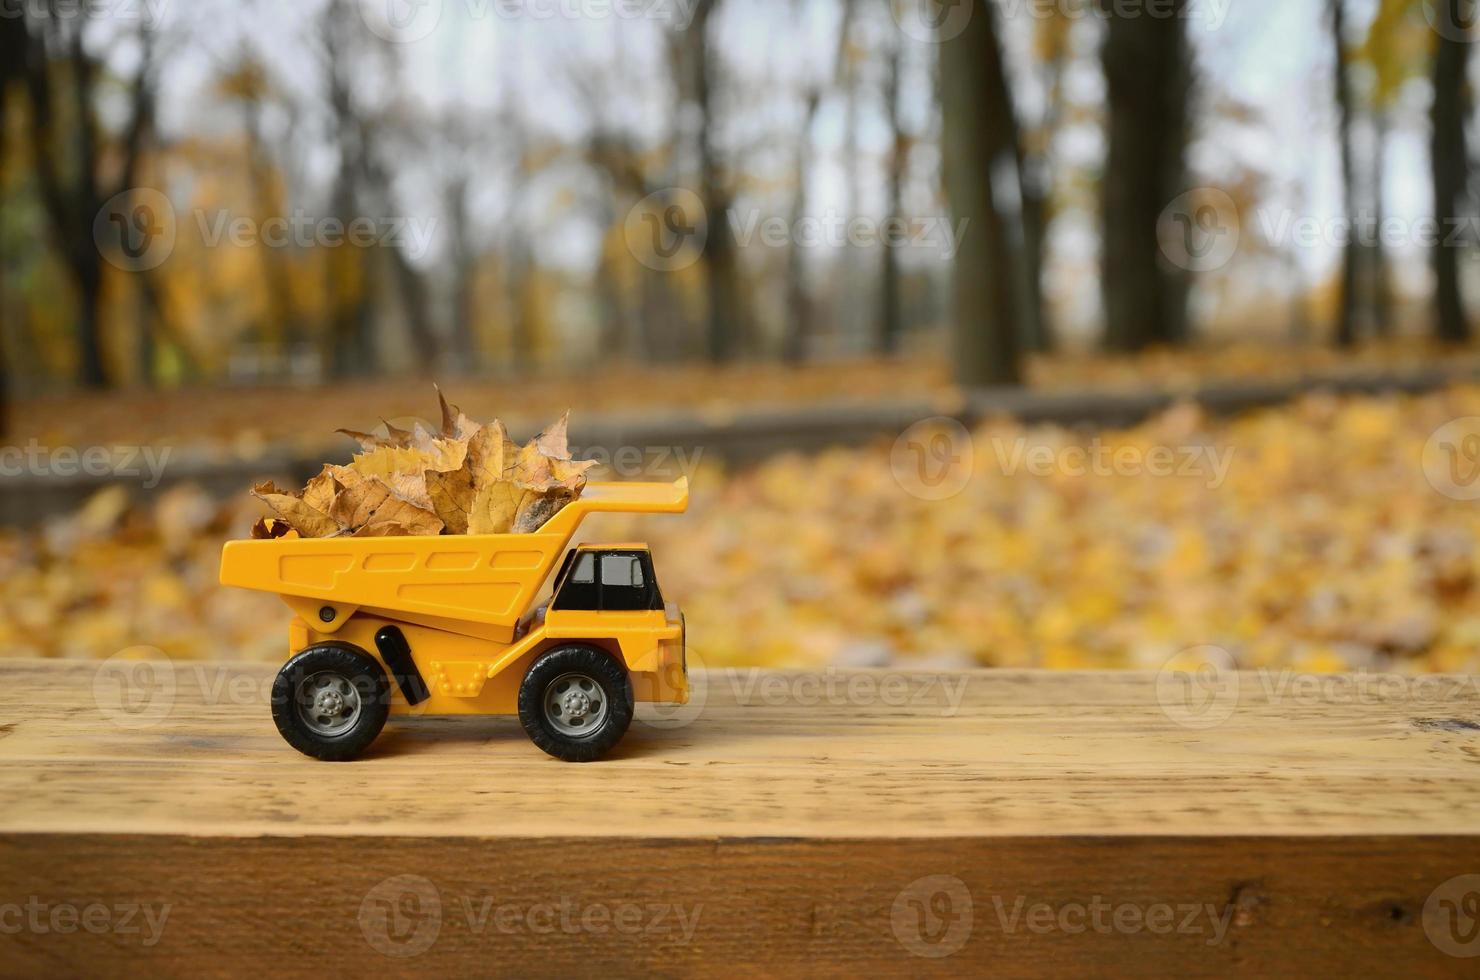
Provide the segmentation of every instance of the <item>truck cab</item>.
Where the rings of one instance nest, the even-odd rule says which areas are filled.
[[[567,553],[555,577],[550,613],[571,611],[641,612],[664,609],[664,602],[654,574],[650,551],[646,546],[638,544],[613,545],[585,545],[573,548]]]

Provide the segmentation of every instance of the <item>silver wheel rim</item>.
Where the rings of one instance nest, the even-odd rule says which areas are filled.
[[[569,672],[555,678],[545,689],[542,708],[545,719],[552,729],[564,736],[575,738],[587,737],[600,730],[609,712],[608,700],[602,687],[593,676],[580,672]]]
[[[320,671],[304,678],[298,685],[296,709],[303,724],[316,735],[330,737],[342,734],[353,727],[361,715],[363,705],[359,691],[347,676],[335,671]]]

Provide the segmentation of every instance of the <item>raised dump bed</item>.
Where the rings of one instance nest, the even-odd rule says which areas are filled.
[[[582,496],[562,508],[538,532],[517,534],[315,538],[289,538],[231,541],[223,549],[220,580],[225,585],[279,593],[285,597],[325,600],[393,615],[417,615],[512,630],[533,600],[586,515],[599,512],[676,513],[686,509],[689,492],[686,477],[672,482],[599,482],[588,484]]]

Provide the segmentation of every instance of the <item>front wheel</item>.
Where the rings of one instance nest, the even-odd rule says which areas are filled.
[[[519,689],[518,706],[520,719],[531,740],[543,751],[563,761],[582,762],[595,760],[608,752],[623,737],[633,717],[633,695],[627,671],[613,656],[594,647],[570,646],[554,649],[540,656],[527,671]]]
[[[373,742],[383,728],[389,714],[390,692],[387,676],[377,660],[355,646],[345,643],[324,643],[307,648],[289,660],[279,672],[272,688],[272,715],[279,731],[288,743],[306,755],[325,761],[342,761],[356,758]]]

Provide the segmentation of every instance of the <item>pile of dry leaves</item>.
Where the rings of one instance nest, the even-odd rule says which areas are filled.
[[[442,417],[440,432],[434,433],[419,425],[409,431],[386,424],[387,437],[349,430],[337,430],[359,441],[363,450],[347,465],[326,464],[301,492],[286,492],[267,482],[254,487],[252,494],[266,502],[278,516],[259,521],[252,529],[253,538],[279,537],[293,530],[303,537],[518,533],[535,531],[583,490],[592,461],[572,460],[567,443],[568,413],[522,448],[513,442],[501,420],[482,425],[450,406],[438,390]]]

